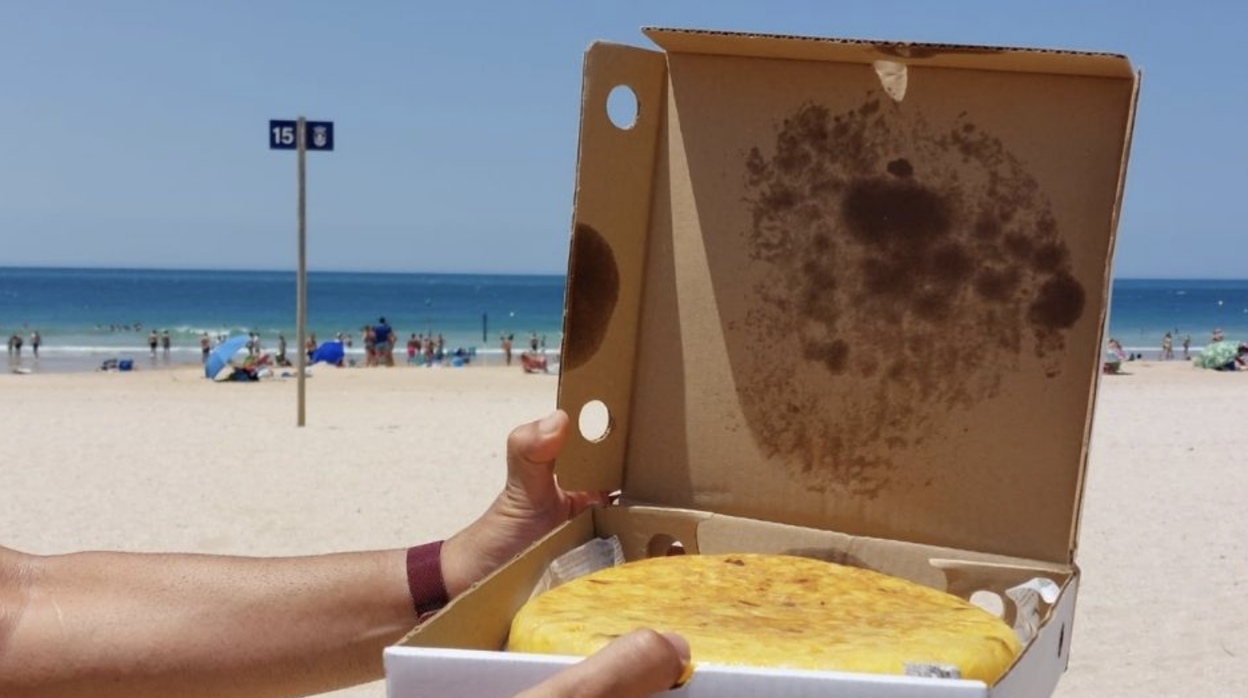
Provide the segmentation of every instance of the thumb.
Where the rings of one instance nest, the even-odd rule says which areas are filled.
[[[680,681],[687,680],[686,672],[690,666],[690,647],[684,639],[674,634],[660,634],[652,630],[643,629],[635,631],[617,639],[589,658],[563,671],[515,698],[643,698],[672,688]]]
[[[519,486],[525,493],[536,494],[555,488],[552,476],[554,459],[562,449],[568,435],[568,415],[561,410],[557,410],[540,420],[523,425],[510,432],[507,448],[508,480],[509,486]]]

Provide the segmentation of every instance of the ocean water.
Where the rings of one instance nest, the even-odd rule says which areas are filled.
[[[258,331],[267,349],[274,349],[280,332],[294,345],[295,275],[291,272],[189,271],[151,270],[0,268],[0,335],[21,334],[26,340],[35,328],[43,335],[42,360],[84,368],[110,356],[146,357],[148,330],[170,330],[175,361],[197,360],[200,332],[213,336]],[[322,342],[340,332],[352,334],[358,352],[360,327],[384,315],[403,339],[412,333],[443,333],[449,349],[476,347],[479,353],[498,353],[500,333],[515,334],[517,350],[527,345],[530,331],[546,338],[546,346],[556,350],[561,340],[564,276],[339,273],[312,272],[308,281],[308,327]],[[1174,334],[1177,351],[1185,334],[1191,334],[1194,349],[1206,343],[1212,328],[1222,327],[1229,338],[1248,340],[1248,280],[1120,280],[1113,285],[1109,336],[1119,339],[1128,349],[1154,356],[1166,331]]]
[[[1191,336],[1193,349],[1208,343],[1212,329],[1223,328],[1227,339],[1248,342],[1248,280],[1161,280],[1119,279],[1114,281],[1110,308],[1109,337],[1116,338],[1130,351],[1140,351],[1150,358],[1159,351],[1163,335],[1167,332],[1173,333],[1175,351],[1181,355],[1181,344],[1186,334]]]
[[[29,336],[36,328],[42,336],[41,359],[92,367],[108,356],[148,357],[147,335],[151,329],[170,331],[173,361],[199,360],[199,336],[205,331],[212,337],[257,331],[266,350],[275,350],[279,333],[283,333],[292,348],[295,343],[296,281],[294,272],[0,268],[0,335],[20,334],[28,341],[22,355],[30,357]],[[411,333],[443,333],[448,349],[476,347],[479,352],[499,352],[499,333],[514,334],[517,351],[528,344],[530,331],[544,337],[549,348],[558,349],[562,330],[563,276],[420,274],[377,274],[313,272],[308,274],[308,330],[322,342],[341,332],[353,336],[355,352],[361,352],[360,329],[383,316],[400,335],[400,348]]]

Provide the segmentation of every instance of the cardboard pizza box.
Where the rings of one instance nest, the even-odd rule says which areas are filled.
[[[390,698],[424,695],[511,696],[576,659],[502,652],[511,620],[554,557],[596,536],[619,535],[628,559],[664,554],[677,541],[689,552],[780,552],[818,557],[896,575],[968,598],[987,594],[1010,624],[1030,623],[1036,632],[1007,674],[994,686],[953,678],[701,666],[677,696],[1048,696],[1068,661],[1079,572],[1075,562],[1081,500],[1109,289],[1110,267],[1140,78],[1125,57],[1103,53],[810,38],[671,29],[645,29],[660,51],[597,42],[586,53],[559,405],[581,423],[556,465],[561,484],[568,489],[619,490],[623,505],[586,513],[551,534],[385,652]],[[1006,591],[1039,577],[1058,590],[1034,607],[1015,607]],[[613,119],[605,107],[613,89],[636,97],[636,118]]]

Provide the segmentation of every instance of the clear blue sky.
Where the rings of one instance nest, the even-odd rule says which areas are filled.
[[[832,36],[1093,49],[1127,53],[1146,72],[1116,266],[1118,276],[1248,277],[1248,247],[1243,244],[1248,115],[1248,2],[924,2],[591,2],[408,3],[251,2],[171,3],[151,2],[9,2],[0,7],[0,265],[33,265],[291,269],[294,256],[295,166],[293,154],[267,151],[267,120],[299,115],[336,121],[338,152],[309,155],[310,266],[314,269],[515,272],[563,272],[572,198],[582,51],[597,38],[648,46],[638,27],[649,24]]]

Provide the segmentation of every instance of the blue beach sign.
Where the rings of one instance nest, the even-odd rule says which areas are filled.
[[[334,122],[322,121],[306,121],[306,129],[305,148],[310,151],[334,151]],[[269,120],[269,148],[276,150],[296,150],[297,120]]]

